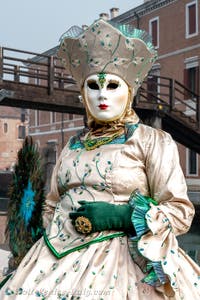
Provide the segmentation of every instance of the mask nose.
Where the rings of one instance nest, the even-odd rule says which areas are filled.
[[[105,89],[100,89],[99,96],[98,98],[100,102],[102,100],[107,100],[107,97]]]

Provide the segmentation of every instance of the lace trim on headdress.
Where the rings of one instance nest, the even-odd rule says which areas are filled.
[[[68,37],[71,38],[78,38],[84,31],[83,29],[78,26],[74,25],[76,26],[73,26],[68,30],[64,33],[62,35],[59,40],[59,41],[61,44],[63,40]]]
[[[154,51],[155,50],[153,45],[151,36],[145,31],[134,27],[133,25],[129,24],[117,23],[113,21],[108,21],[111,25],[117,29],[125,36],[129,38],[139,39],[143,41],[146,45],[147,47],[150,51]]]

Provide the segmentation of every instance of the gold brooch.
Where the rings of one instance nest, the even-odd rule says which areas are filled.
[[[89,233],[92,231],[92,225],[89,219],[85,217],[82,216],[78,217],[75,221],[75,229],[79,232],[84,234]]]

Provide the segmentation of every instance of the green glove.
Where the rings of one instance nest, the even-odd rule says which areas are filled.
[[[135,235],[135,230],[131,221],[131,217],[133,209],[129,204],[117,205],[101,201],[99,202],[93,202],[79,201],[80,206],[76,212],[71,212],[69,215],[72,220],[72,224],[75,225],[76,230],[83,233],[89,233],[98,232],[106,230],[112,230],[123,231],[132,235]],[[77,218],[84,223],[85,217],[87,222],[87,218],[90,222],[89,227],[85,232],[81,231],[77,223]],[[82,224],[87,225],[88,224]]]

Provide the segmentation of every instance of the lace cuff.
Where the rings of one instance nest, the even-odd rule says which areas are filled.
[[[149,231],[149,229],[145,218],[146,214],[150,208],[150,204],[158,205],[157,201],[147,196],[142,195],[139,190],[135,190],[130,197],[129,203],[133,208],[133,212],[131,218],[133,224],[135,228],[136,233],[136,237],[129,237],[129,247],[131,255],[135,263],[139,266],[143,273],[148,273],[141,281],[153,286],[159,286],[168,282],[167,277],[164,273],[160,262],[154,262],[149,260],[141,254],[143,250],[138,248],[138,241],[142,235]]]

